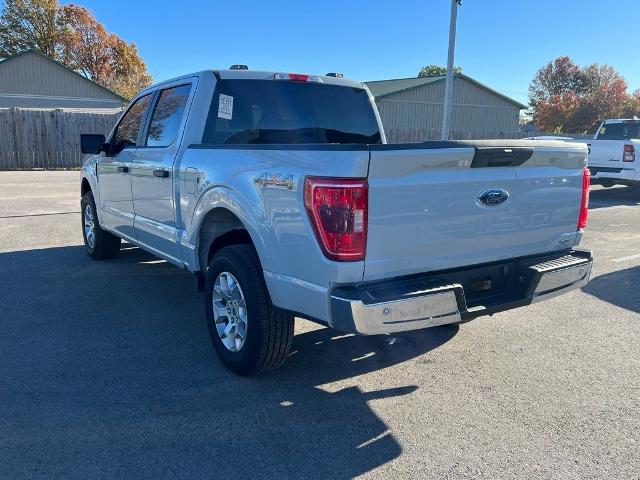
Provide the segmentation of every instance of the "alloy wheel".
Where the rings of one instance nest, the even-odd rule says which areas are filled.
[[[95,245],[95,221],[91,205],[87,204],[84,210],[84,229],[85,237],[87,245],[90,249],[93,249]]]
[[[236,278],[230,272],[221,272],[217,277],[214,284],[212,300],[213,311],[216,329],[224,346],[229,350],[233,352],[237,352],[242,349],[246,340],[247,326],[247,313],[246,304],[243,292]]]

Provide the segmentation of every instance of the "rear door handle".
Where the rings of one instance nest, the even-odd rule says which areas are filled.
[[[117,168],[117,172],[122,173],[129,173],[129,167],[127,166],[118,166]]]
[[[169,171],[164,169],[157,169],[153,171],[153,175],[156,177],[161,178],[169,178]]]

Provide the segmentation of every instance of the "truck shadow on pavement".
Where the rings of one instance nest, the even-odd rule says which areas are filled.
[[[583,291],[609,303],[634,312],[640,313],[640,295],[638,292],[638,285],[640,285],[640,266],[636,266],[625,269],[614,271],[591,279],[589,283],[582,288]]]
[[[640,189],[623,186],[617,186],[619,187],[596,189],[591,189],[589,193],[589,209],[597,209],[620,205],[633,206],[640,206]]]
[[[296,335],[291,357],[282,368],[264,377],[240,378],[225,370],[214,355],[205,325],[201,295],[196,294],[193,276],[135,248],[123,250],[117,259],[107,262],[92,262],[80,247],[64,247],[0,254],[0,379],[0,477],[139,478],[222,478],[233,475],[245,478],[350,478],[387,463],[402,454],[400,444],[372,408],[384,404],[385,411],[393,412],[401,396],[413,393],[418,386],[401,384],[381,370],[406,361],[429,363],[423,355],[451,339],[459,331],[457,326],[440,327],[395,337],[355,337],[319,327]],[[364,393],[352,377],[372,373],[378,389]]]

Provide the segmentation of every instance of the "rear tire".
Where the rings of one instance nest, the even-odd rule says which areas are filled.
[[[265,373],[282,365],[289,354],[294,332],[294,316],[275,308],[270,299],[257,253],[252,245],[239,244],[225,247],[218,251],[212,258],[206,275],[205,290],[205,310],[209,332],[215,349],[222,363],[229,369],[240,376]]]
[[[81,203],[82,230],[85,247],[89,256],[96,260],[112,259],[120,249],[121,243],[120,238],[104,230],[100,227],[94,198],[92,192],[90,191],[83,196]]]

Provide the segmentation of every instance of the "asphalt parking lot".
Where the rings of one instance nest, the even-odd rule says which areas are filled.
[[[592,280],[583,290],[536,305],[480,319],[459,327],[441,327],[388,338],[344,336],[306,321],[297,321],[293,352],[284,367],[263,378],[238,378],[223,368],[212,349],[205,324],[202,303],[192,275],[131,247],[111,262],[93,262],[83,251],[80,225],[78,172],[0,172],[0,478],[251,478],[577,478],[640,478],[640,195],[625,188],[592,188],[590,222],[582,245],[593,250],[596,259]]]

